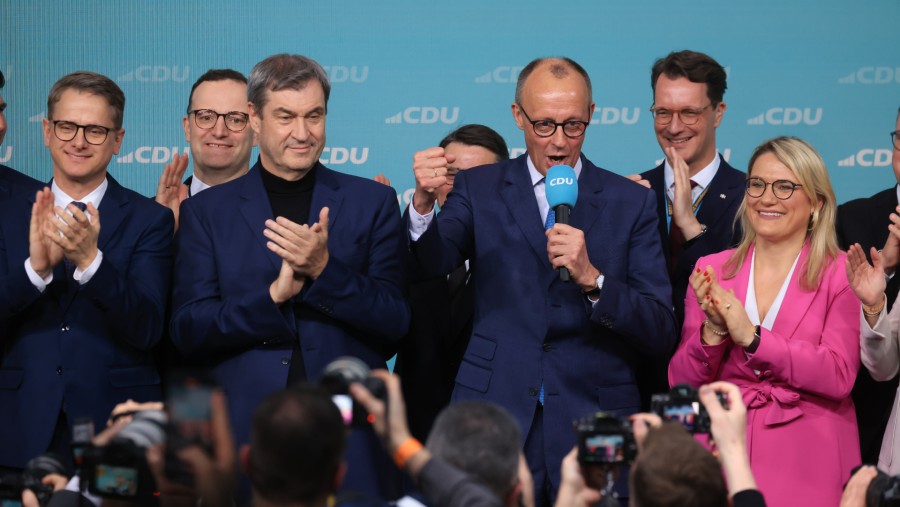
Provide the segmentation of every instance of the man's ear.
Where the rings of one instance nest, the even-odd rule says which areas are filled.
[[[517,479],[515,484],[507,495],[507,496],[504,500],[504,505],[508,507],[534,507],[532,506],[527,506],[523,494],[523,486],[521,481]]]

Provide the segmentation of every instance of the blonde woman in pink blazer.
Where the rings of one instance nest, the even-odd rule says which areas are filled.
[[[814,148],[800,139],[782,137],[763,142],[751,156],[745,197],[738,214],[744,233],[738,248],[701,258],[691,278],[681,343],[669,366],[670,383],[688,382],[695,387],[718,379],[738,384],[748,409],[747,444],[752,469],[768,506],[838,506],[842,488],[860,457],[854,406],[849,396],[860,364],[859,329],[859,300],[850,288],[845,269],[845,255],[838,249],[834,229],[836,202],[824,163]]]

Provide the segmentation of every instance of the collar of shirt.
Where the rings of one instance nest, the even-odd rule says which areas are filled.
[[[546,192],[544,182],[544,176],[539,173],[529,156],[526,160],[536,200],[541,216],[541,223],[545,224],[549,206],[546,196]],[[582,166],[582,161],[580,156],[578,160],[573,168],[577,179],[580,177]]]
[[[209,185],[199,179],[196,174],[193,174],[191,180],[189,195],[193,196],[206,189],[210,187]]]
[[[697,184],[692,190],[692,201],[695,201],[710,183],[716,174],[720,164],[720,155],[717,153],[713,160],[706,167],[690,178]],[[669,159],[665,159],[664,164],[664,175],[667,194],[670,200],[674,199],[674,171],[668,160]]]
[[[54,196],[54,204],[64,209],[73,201],[77,201],[85,203],[92,203],[94,207],[98,209],[108,187],[108,181],[105,177],[103,182],[95,189],[79,200],[75,199],[68,195],[59,188],[54,179],[51,184],[51,191]],[[90,217],[89,213],[85,211],[86,214]]]

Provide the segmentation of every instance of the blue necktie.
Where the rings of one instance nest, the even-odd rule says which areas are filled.
[[[545,224],[545,230],[547,230],[553,227],[555,223],[555,212],[553,209],[549,209],[546,217]]]
[[[549,209],[546,217],[545,224],[545,230],[548,230],[554,226],[555,222],[555,212],[553,209]],[[538,396],[538,401],[542,406],[544,405],[545,395],[544,386],[542,382],[541,384]]]
[[[69,258],[64,258],[64,263],[66,270],[67,278],[72,278],[75,270],[75,265]],[[87,207],[85,203],[77,201],[70,202],[83,212],[85,212]]]

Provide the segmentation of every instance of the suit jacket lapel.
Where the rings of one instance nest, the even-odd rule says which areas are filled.
[[[534,253],[548,269],[552,269],[547,254],[547,242],[533,188],[526,161],[528,155],[526,154],[518,158],[515,163],[509,164],[505,167],[504,186],[500,191],[501,197]]]
[[[98,209],[101,226],[98,241],[98,247],[102,252],[113,238],[117,237],[120,228],[129,212],[128,208],[129,200],[129,196],[120,185],[111,175],[107,174],[108,186]]]
[[[647,179],[656,196],[656,208],[658,220],[658,228],[661,240],[663,252],[667,262],[670,256],[670,243],[669,238],[666,195],[666,188],[664,174],[664,163],[649,172]]]
[[[800,285],[800,278],[804,264],[807,260],[809,252],[809,244],[805,243],[801,252],[773,326],[772,330],[787,339],[791,338],[804,318],[817,294],[817,290],[810,290],[802,289]]]
[[[266,220],[274,219],[269,199],[262,182],[259,171],[263,170],[258,162],[243,179],[243,185],[239,192],[239,201],[238,206],[241,214],[250,230],[250,235],[254,237],[275,269],[279,270],[282,264],[281,258],[267,247],[268,240],[263,234]]]
[[[734,196],[738,195],[739,200],[744,190],[744,181],[726,178],[731,174],[728,170],[732,168],[721,158],[720,166],[709,186],[697,214],[698,221],[712,229],[721,220],[726,219],[728,206]]]
[[[599,169],[582,156],[582,169],[579,177],[578,192],[578,199],[570,219],[570,224],[583,232],[586,236],[594,223],[603,213],[606,203],[601,197],[603,192],[602,175]]]
[[[316,170],[316,181],[314,187],[308,220],[308,224],[311,225],[319,221],[319,213],[323,207],[329,207],[329,231],[332,229],[337,219],[343,199],[340,192],[340,185],[334,175],[334,172],[319,164]]]

